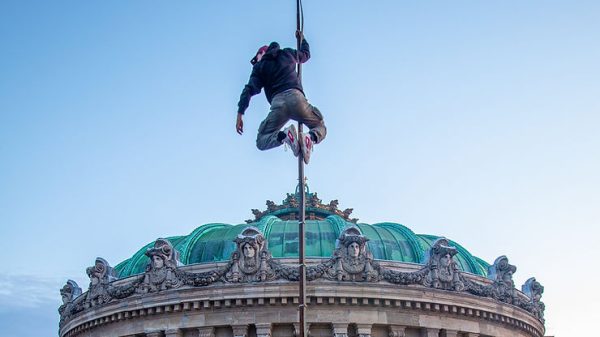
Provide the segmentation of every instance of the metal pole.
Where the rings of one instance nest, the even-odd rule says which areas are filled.
[[[306,323],[305,319],[306,311],[306,275],[305,252],[305,190],[304,167],[304,163],[302,151],[301,150],[298,159],[298,167],[300,192],[299,219],[299,326],[299,333],[298,337],[305,337],[306,333]],[[301,22],[301,0],[296,0],[297,14],[297,30],[301,32],[303,28]],[[299,141],[303,141],[302,131],[303,127],[302,122],[298,122],[298,133]],[[302,35],[297,38],[297,51],[300,51],[302,40]],[[301,63],[299,61],[297,67],[299,81],[301,82]]]

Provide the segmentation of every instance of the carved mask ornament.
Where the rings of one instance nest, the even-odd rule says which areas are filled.
[[[108,302],[111,298],[108,292],[109,283],[116,279],[114,270],[105,259],[99,257],[96,258],[94,266],[88,267],[86,270],[87,274],[90,279],[90,283],[85,302],[87,307]]]
[[[155,241],[154,246],[146,251],[145,255],[150,258],[146,271],[143,283],[141,286],[141,292],[151,292],[171,288],[180,285],[180,281],[174,276],[174,271],[180,263],[179,260],[179,253],[172,245],[169,240],[160,238]]]
[[[514,282],[512,278],[513,275],[517,270],[516,266],[510,264],[507,257],[503,255],[497,258],[492,266],[489,267],[488,277],[493,280],[502,284],[507,287],[514,288]]]
[[[344,230],[338,239],[335,255],[336,262],[335,267],[328,272],[331,277],[338,280],[366,281],[374,281],[378,279],[379,273],[373,268],[372,261],[373,257],[368,250],[366,244],[368,240],[360,231],[357,227],[352,226]]]
[[[464,285],[460,279],[460,271],[457,264],[453,258],[458,252],[456,247],[450,246],[449,241],[445,238],[439,238],[434,243],[429,252],[426,262],[429,271],[425,279],[425,285],[430,286],[435,288],[460,290],[464,289]]]
[[[78,286],[76,282],[72,280],[68,280],[66,284],[60,289],[61,299],[62,297],[63,304],[66,304],[71,302],[76,298],[82,294],[82,289]]]
[[[234,241],[237,246],[237,255],[239,271],[245,274],[255,274],[260,269],[261,255],[266,245],[266,241],[264,237],[256,227],[248,227],[242,231],[242,232]]]

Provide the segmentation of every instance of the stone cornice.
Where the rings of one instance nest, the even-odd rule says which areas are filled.
[[[411,314],[421,314],[444,315],[485,321],[525,331],[533,336],[543,337],[544,326],[526,311],[520,308],[493,300],[472,295],[434,289],[425,290],[419,286],[407,286],[399,287],[389,284],[380,284],[376,287],[363,283],[319,282],[310,282],[307,289],[308,301],[310,306],[356,306],[376,308],[380,310],[399,310]],[[60,337],[75,337],[84,332],[104,325],[156,315],[176,315],[183,312],[195,311],[234,310],[238,308],[273,306],[296,306],[298,302],[296,284],[273,282],[246,285],[242,288],[236,285],[224,284],[201,288],[174,289],[158,293],[148,294],[143,297],[132,297],[125,300],[89,310],[66,323],[60,330]]]
[[[111,279],[111,268],[106,260],[98,258],[94,267],[88,268],[90,283],[88,291],[75,299],[72,295],[77,291],[63,291],[64,306],[59,307],[61,336],[66,336],[77,330],[124,319],[152,314],[182,311],[186,303],[195,303],[190,308],[231,308],[242,305],[288,304],[296,299],[299,270],[296,260],[273,259],[267,248],[264,237],[257,227],[247,227],[234,241],[238,246],[227,263],[181,266],[171,243],[166,239],[158,239],[148,254],[152,256],[145,273],[119,280]],[[512,274],[517,270],[503,255],[490,268],[490,279],[462,272],[453,258],[457,251],[444,237],[435,241],[423,265],[374,260],[366,244],[368,240],[356,226],[346,228],[341,234],[332,258],[310,260],[306,269],[307,287],[316,304],[323,304],[323,298],[333,298],[334,304],[345,305],[361,304],[379,306],[387,301],[407,301],[406,309],[417,310],[424,308],[463,308],[465,312],[475,310],[482,313],[481,318],[498,319],[502,322],[523,322],[514,324],[521,329],[537,325],[536,331],[543,333],[543,315],[544,305],[540,300],[544,288],[534,279],[529,279],[524,289],[528,295],[515,289]],[[76,284],[71,284],[67,290],[76,290]],[[248,293],[247,289],[260,289],[254,293]],[[456,312],[440,310],[444,313],[453,314]]]

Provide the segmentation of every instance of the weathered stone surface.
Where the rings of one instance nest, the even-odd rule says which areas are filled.
[[[257,228],[248,227],[235,239],[236,249],[228,263],[180,266],[176,250],[167,239],[158,239],[146,253],[151,259],[144,274],[116,281],[112,268],[104,259],[98,258],[94,266],[86,269],[91,281],[88,292],[78,296],[76,284],[68,282],[61,294],[65,303],[61,307],[61,337],[74,337],[78,328],[96,332],[89,336],[102,336],[108,324],[113,324],[124,335],[135,335],[165,327],[160,333],[192,328],[202,337],[212,337],[215,333],[214,327],[230,325],[235,336],[247,336],[248,324],[255,324],[257,336],[269,337],[271,324],[292,324],[297,318],[297,283],[298,267],[287,260],[273,260],[263,235]],[[516,330],[515,336],[538,336],[542,328],[544,304],[540,300],[544,288],[532,278],[523,287],[523,294],[515,289],[512,276],[516,269],[505,256],[499,257],[490,270],[490,279],[460,272],[455,261],[456,250],[444,237],[434,243],[424,266],[391,262],[375,263],[368,249],[367,238],[354,226],[342,231],[333,258],[325,260],[312,260],[307,267],[308,290],[311,308],[307,318],[318,325],[351,322],[358,328],[356,335],[368,336],[372,324],[389,326],[390,337],[403,337],[403,327],[452,330],[490,335]],[[339,337],[349,337],[349,329],[333,325],[332,333]],[[119,323],[129,320],[141,323],[129,327]],[[511,330],[505,326],[510,320],[515,327]],[[451,318],[458,315],[469,319]]]
[[[113,269],[105,259],[97,257],[94,266],[88,267],[86,270],[87,274],[90,279],[89,289],[88,289],[84,303],[84,308],[89,308],[97,305],[101,305],[110,301],[111,297],[108,290],[110,282],[117,280]]]
[[[263,235],[256,227],[248,227],[233,241],[237,244],[237,249],[232,255],[232,262],[230,270],[226,273],[226,280],[229,282],[247,282],[264,281],[275,278],[275,274],[272,270],[268,262],[271,258],[271,254],[267,251],[267,244]]]
[[[169,240],[160,238],[155,241],[154,247],[148,249],[146,254],[150,259],[143,280],[137,288],[137,292],[142,294],[151,292],[155,292],[173,288],[177,288],[183,285],[183,281],[177,276],[176,270],[179,264],[179,254],[173,247]]]
[[[543,322],[544,322],[544,316],[545,304],[541,300],[542,295],[544,291],[544,287],[533,277],[528,279],[522,287],[523,293],[529,297],[529,301],[524,303],[524,308],[530,312]]]
[[[439,238],[434,243],[429,253],[426,263],[426,267],[428,268],[428,272],[424,280],[424,285],[440,289],[460,291],[464,290],[465,286],[460,277],[460,270],[457,264],[454,260],[454,257],[458,252],[456,248],[451,246],[446,238]]]
[[[325,266],[326,271],[323,275],[324,278],[340,281],[363,281],[374,282],[380,280],[379,266],[373,260],[373,256],[368,249],[366,243],[368,240],[360,231],[357,227],[350,227],[342,232],[338,240],[338,245],[334,253],[333,259]]]

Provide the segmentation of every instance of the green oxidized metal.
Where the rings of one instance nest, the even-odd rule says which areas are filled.
[[[357,219],[349,219],[352,210],[338,211],[336,199],[328,204],[322,204],[316,193],[310,193],[307,188],[306,254],[307,258],[330,258],[334,252],[337,238],[344,229],[351,226],[357,226],[364,235],[369,238],[368,246],[375,259],[419,264],[424,262],[425,254],[439,236],[417,234],[402,224],[389,222],[373,224],[357,223]],[[181,261],[184,265],[225,261],[229,260],[236,247],[233,241],[247,226],[255,226],[263,233],[268,243],[268,248],[274,258],[298,258],[298,222],[295,218],[297,211],[298,191],[287,196],[280,206],[267,200],[267,211],[252,210],[256,218],[245,223],[235,225],[219,223],[211,223],[200,226],[188,235],[167,238],[180,253]],[[463,271],[486,277],[489,264],[471,254],[456,242],[449,242],[458,249],[458,253],[455,258],[459,266]],[[144,252],[155,242],[152,242],[142,248],[129,259],[117,265],[115,270],[120,278],[143,273],[149,260]]]

